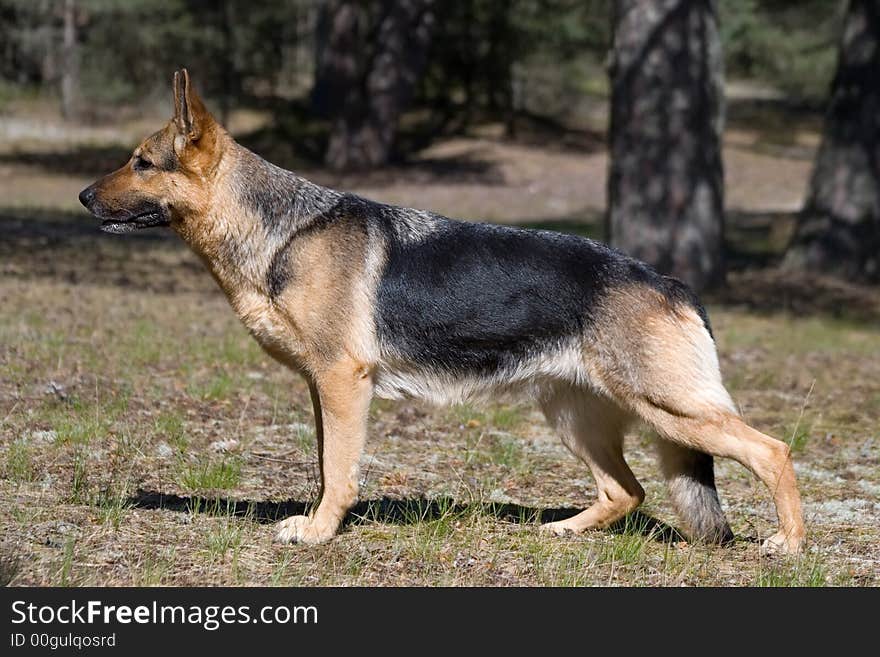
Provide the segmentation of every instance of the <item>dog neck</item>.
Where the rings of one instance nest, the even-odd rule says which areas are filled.
[[[272,164],[227,137],[214,179],[210,205],[193,223],[192,229],[183,231],[181,235],[206,264],[225,291],[244,285],[261,294],[270,295],[267,274],[276,255],[288,247],[300,232],[315,222],[338,202],[341,193],[320,186],[294,173]]]

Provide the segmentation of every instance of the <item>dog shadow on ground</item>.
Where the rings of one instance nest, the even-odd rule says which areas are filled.
[[[371,522],[406,525],[435,521],[449,515],[461,516],[475,511],[514,524],[534,524],[567,519],[581,510],[571,507],[539,508],[510,503],[482,502],[456,502],[452,497],[399,499],[383,497],[376,499],[360,501],[347,515],[343,526],[357,525]],[[167,510],[186,513],[206,513],[247,518],[262,524],[272,524],[289,516],[306,514],[310,505],[306,502],[293,500],[275,502],[239,500],[168,494],[151,490],[139,490],[126,501],[131,508]],[[616,534],[640,534],[656,541],[666,543],[685,540],[684,536],[674,527],[641,511],[635,511],[609,528],[610,532]]]

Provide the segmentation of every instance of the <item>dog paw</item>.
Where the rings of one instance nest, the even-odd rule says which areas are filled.
[[[335,528],[322,527],[311,518],[303,515],[289,517],[278,523],[275,541],[281,543],[294,543],[317,544],[329,541],[335,534]]]
[[[798,554],[802,551],[804,543],[803,537],[797,537],[789,536],[781,532],[777,533],[765,540],[760,549],[766,554],[794,555]]]
[[[574,534],[579,533],[576,528],[571,526],[567,521],[563,520],[559,521],[550,522],[540,525],[539,529],[540,533],[558,536],[563,536],[567,534]]]

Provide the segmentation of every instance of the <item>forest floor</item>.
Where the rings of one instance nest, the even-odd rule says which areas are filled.
[[[627,439],[627,457],[648,492],[644,508],[614,530],[557,539],[538,534],[538,519],[562,516],[590,504],[595,488],[587,470],[566,451],[533,406],[517,402],[438,409],[411,402],[375,402],[362,475],[362,498],[339,537],[323,546],[280,546],[272,543],[274,521],[303,509],[316,491],[316,455],[308,395],[304,382],[269,359],[247,335],[200,264],[171,234],[155,233],[121,237],[102,234],[75,200],[80,188],[123,162],[136,140],[159,126],[155,121],[131,121],[121,128],[69,128],[36,113],[0,118],[0,582],[21,585],[879,585],[880,569],[880,302],[876,289],[782,274],[772,267],[803,198],[818,137],[818,117],[766,114],[756,122],[747,107],[732,112],[724,147],[732,272],[728,290],[708,298],[726,382],[749,423],[792,444],[809,534],[809,549],[798,559],[762,556],[758,541],[774,531],[775,517],[767,493],[743,467],[717,461],[719,493],[738,540],[726,549],[689,544],[680,537],[653,455],[650,435],[636,429]],[[547,227],[600,237],[607,161],[602,138],[588,132],[557,140],[524,129],[515,141],[502,139],[499,127],[488,126],[438,142],[403,165],[359,176],[338,177],[307,168],[306,176],[387,202],[427,208],[453,216]],[[233,129],[246,134],[260,121],[245,113],[234,116]]]

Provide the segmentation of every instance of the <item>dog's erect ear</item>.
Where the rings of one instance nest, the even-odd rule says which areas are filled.
[[[186,69],[174,72],[173,88],[174,96],[174,122],[180,135],[191,141],[197,141],[201,136],[208,122],[211,118],[202,101],[196,93],[191,83],[189,75]]]

